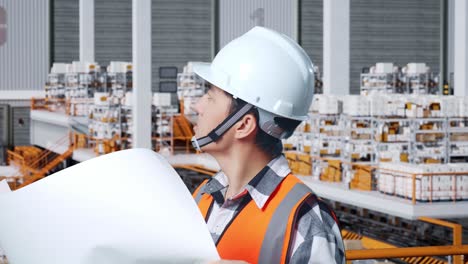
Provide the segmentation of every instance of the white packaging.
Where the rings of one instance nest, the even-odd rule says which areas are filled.
[[[404,109],[406,110],[405,112],[405,116],[410,118],[414,118],[417,117],[417,107],[414,105],[412,105],[411,109]]]
[[[458,101],[456,97],[454,96],[445,96],[445,98],[443,98],[444,102],[444,104],[443,115],[447,117],[454,117],[458,116]]]
[[[98,72],[100,69],[98,64],[94,62],[93,63],[87,62],[73,61],[72,64],[72,71],[70,72],[81,73],[88,73],[94,71],[94,72]]]
[[[154,93],[153,98],[153,105],[156,106],[171,106],[171,94],[169,93]]]
[[[368,99],[366,96],[356,95],[348,95],[350,96],[345,96],[343,99],[343,113],[348,115],[355,116],[369,116],[370,114],[370,104]]]
[[[338,114],[340,113],[339,102],[338,98],[334,96],[322,96],[317,99],[316,104],[318,106],[316,110],[321,114]]]
[[[405,109],[403,108],[397,108],[396,116],[403,117],[405,116]]]
[[[392,73],[393,71],[393,63],[376,63],[375,69],[375,73],[386,73],[384,74]]]
[[[95,72],[100,72],[100,68],[99,64],[95,63],[86,63],[86,67],[85,71],[86,73]]]
[[[193,62],[189,61],[186,66],[185,68],[184,66],[184,72],[188,73],[192,73],[193,71]]]
[[[385,116],[386,114],[386,107],[388,103],[388,99],[386,96],[378,94],[374,94],[376,95],[369,96],[368,99],[369,99],[370,113],[371,116]]]
[[[50,72],[52,73],[59,74],[63,74],[67,73],[67,70],[68,64],[64,63],[53,63],[53,65]]]
[[[423,109],[421,107],[417,107],[416,116],[418,118],[422,118],[423,116]]]
[[[401,162],[400,160],[401,154],[400,156],[400,151],[394,151],[390,152],[392,153],[392,162]]]
[[[462,117],[467,117],[468,115],[468,98],[466,95],[465,97],[461,97],[457,100],[459,100],[459,116]]]
[[[313,96],[313,99],[311,105],[309,109],[309,112],[318,113],[320,108],[320,104],[319,106],[320,100],[326,96],[326,95],[321,94],[317,94]]]
[[[109,103],[109,94],[104,92],[95,92],[94,95],[94,104],[97,105],[108,105]]]
[[[395,116],[396,112],[396,108],[392,101],[388,101],[384,106],[385,116]]]
[[[108,66],[107,68],[107,72],[112,73],[119,73],[123,72],[122,69],[122,64],[126,63],[125,62],[119,61],[111,61]]]
[[[107,72],[114,73],[125,73],[132,70],[132,63],[128,62],[118,61],[111,61],[107,68]]]
[[[70,72],[77,73],[85,73],[86,71],[86,63],[78,61],[73,61],[72,63],[72,67]]]
[[[424,63],[408,63],[407,66],[407,72],[408,74],[412,74],[425,73],[426,71],[426,64]]]

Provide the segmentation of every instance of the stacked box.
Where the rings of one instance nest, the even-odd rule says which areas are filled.
[[[388,116],[386,107],[390,99],[389,97],[384,94],[374,94],[376,95],[369,96],[370,114],[372,116]]]
[[[458,117],[459,115],[459,98],[454,96],[445,96],[444,98],[443,96],[444,104],[443,115],[446,117]]]
[[[328,96],[327,97],[323,97],[319,100],[318,101],[318,113],[327,115],[338,114],[341,112],[340,109],[340,102],[336,97]]]
[[[320,180],[325,181],[336,182],[340,182],[342,181],[341,168],[341,161],[339,160],[329,160],[326,163],[329,165],[323,169],[323,171],[320,176]]]
[[[425,63],[408,63],[407,66],[407,73],[412,74],[425,73],[427,71],[427,67]]]
[[[468,117],[468,97],[466,96],[458,99],[459,101],[459,117]]]
[[[307,176],[307,175],[311,175],[312,169],[312,167],[311,156],[307,154],[303,154],[301,153],[297,155],[297,164],[298,162],[297,174]]]
[[[164,107],[171,106],[171,94],[169,93],[154,93],[153,96],[153,105],[156,106]]]
[[[463,175],[461,176],[457,176],[456,179],[456,199],[460,200],[461,199],[465,200],[468,199],[468,175]],[[464,163],[457,163],[455,164],[448,164],[448,165],[453,172],[457,172],[459,173],[468,171],[468,164]]]
[[[291,151],[285,151],[284,154],[287,160],[292,173],[294,174],[297,169],[295,166],[296,166],[296,162],[297,158],[296,157],[296,153]]]
[[[370,104],[368,98],[364,96],[356,95],[348,95],[350,96],[345,96],[343,99],[343,113],[352,116],[370,116]]]
[[[392,73],[394,69],[394,67],[393,63],[376,63],[375,68],[375,73],[384,73],[389,74],[387,73]]]
[[[349,187],[350,189],[354,189],[366,191],[371,191],[373,187],[374,183],[374,181],[372,177],[372,171],[370,166],[364,166],[353,166],[352,171],[353,172],[352,179],[349,183]]]

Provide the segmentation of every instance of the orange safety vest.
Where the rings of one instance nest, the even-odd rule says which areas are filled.
[[[252,200],[241,210],[222,235],[217,244],[217,249],[222,259],[242,260],[252,263],[287,263],[289,251],[292,245],[290,240],[293,226],[296,220],[297,211],[300,206],[313,192],[309,188],[293,175],[289,174],[283,180],[269,198],[263,209],[259,209],[255,202]],[[214,200],[210,194],[204,193],[200,193],[201,188],[206,184],[207,180],[197,188],[193,195],[205,219]]]

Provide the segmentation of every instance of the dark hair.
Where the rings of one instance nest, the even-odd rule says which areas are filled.
[[[264,152],[268,154],[272,154],[273,157],[276,157],[282,154],[283,148],[281,140],[270,135],[265,132],[260,128],[259,123],[259,114],[258,109],[254,108],[247,114],[253,114],[255,118],[258,127],[258,131],[256,135],[255,142],[256,146],[257,146]],[[230,108],[229,113],[233,113],[235,111],[239,109],[247,103],[241,99],[232,97],[231,107]],[[227,95],[231,96],[228,92]]]

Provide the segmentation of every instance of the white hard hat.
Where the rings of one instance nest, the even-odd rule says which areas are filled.
[[[238,38],[232,41],[219,51],[212,63],[193,63],[193,71],[207,81],[229,93],[261,109],[282,117],[302,121],[308,119],[308,112],[314,92],[314,76],[313,65],[307,54],[296,42],[285,35],[263,27],[255,27]]]
[[[217,140],[236,122],[254,107],[258,108],[260,128],[268,134],[278,139],[287,138],[293,133],[292,128],[283,128],[278,122],[277,117],[300,121],[308,119],[308,112],[314,92],[314,76],[313,65],[307,54],[295,41],[284,35],[269,29],[261,27],[256,27],[229,43],[219,51],[212,63],[193,63],[193,71],[205,80],[235,97],[244,100],[248,104],[229,116],[217,127],[207,135],[201,138],[193,138],[192,142],[195,148],[198,149]]]

